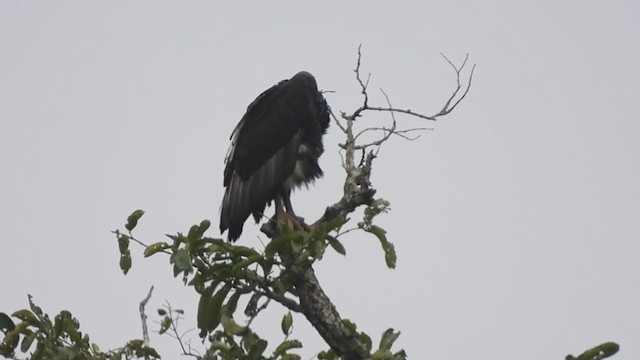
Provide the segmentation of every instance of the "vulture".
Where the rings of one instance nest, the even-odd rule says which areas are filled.
[[[329,125],[329,108],[322,93],[318,91],[315,78],[309,72],[301,71],[290,79],[282,81],[260,94],[248,107],[246,112],[231,134],[231,144],[225,159],[224,179],[223,183],[225,190],[220,211],[220,230],[222,234],[228,229],[228,240],[233,242],[240,237],[246,220],[251,214],[258,224],[266,207],[273,201],[275,209],[274,221],[281,223],[289,221],[298,229],[309,228],[294,212],[290,198],[293,189],[302,185],[308,185],[324,174],[317,162],[324,150],[322,139]]]

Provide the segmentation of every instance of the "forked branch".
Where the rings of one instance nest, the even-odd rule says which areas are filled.
[[[462,85],[461,76],[468,59],[468,54],[461,66],[457,67],[446,57],[447,62],[452,65],[456,74],[456,88],[439,112],[433,115],[426,115],[407,109],[394,108],[385,92],[380,89],[386,100],[388,107],[373,107],[369,105],[368,89],[370,78],[370,73],[366,81],[362,80],[361,72],[362,48],[358,47],[356,66],[354,70],[363,98],[362,104],[351,113],[340,112],[342,121],[331,113],[335,122],[345,135],[345,141],[341,146],[343,167],[346,173],[342,197],[332,205],[328,206],[323,215],[315,224],[339,217],[345,218],[362,205],[371,205],[376,191],[370,181],[373,161],[376,157],[380,146],[394,135],[410,141],[418,137],[409,134],[428,128],[416,127],[398,130],[397,126],[398,122],[395,115],[399,113],[433,121],[452,112],[467,95],[471,86],[475,65],[472,67],[466,86],[461,94]],[[347,359],[365,359],[368,355],[356,334],[344,326],[341,318],[334,305],[321,288],[312,268],[309,268],[296,285],[300,298],[300,305],[305,315],[336,353]],[[391,116],[391,123],[389,127],[368,127],[354,134],[354,122],[367,111],[389,112]],[[383,133],[379,139],[368,142],[358,143],[359,139],[364,133],[377,131]],[[355,151],[363,151],[363,156],[356,166]],[[370,150],[371,147],[378,147],[376,151]]]
[[[340,119],[331,113],[335,123],[345,135],[345,140],[341,146],[342,164],[346,174],[342,197],[335,203],[327,207],[323,215],[312,226],[338,217],[345,218],[362,205],[371,205],[376,192],[371,183],[372,164],[378,153],[381,145],[395,135],[407,140],[417,139],[412,133],[428,129],[423,127],[413,127],[398,130],[397,113],[433,121],[452,112],[469,92],[475,66],[472,68],[466,87],[461,84],[461,75],[467,62],[468,55],[461,66],[457,67],[445,57],[455,70],[457,85],[455,90],[438,113],[431,115],[426,115],[407,109],[401,109],[393,106],[387,94],[380,89],[386,100],[386,107],[369,106],[369,91],[370,73],[364,81],[361,72],[362,53],[359,46],[354,73],[363,98],[362,104],[351,113],[340,112]],[[344,324],[336,308],[321,287],[312,267],[302,271],[294,285],[299,297],[299,308],[333,350],[344,359],[364,359],[370,357],[366,348],[355,333]],[[356,119],[360,118],[368,111],[389,112],[391,120],[390,126],[367,127],[357,132],[354,131]],[[359,142],[365,133],[381,133],[377,140]],[[362,151],[362,158],[356,161],[356,152]],[[374,152],[371,148],[377,148]],[[267,233],[263,227],[263,232]]]

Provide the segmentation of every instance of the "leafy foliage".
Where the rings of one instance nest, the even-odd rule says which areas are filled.
[[[16,311],[9,316],[4,313],[0,313],[0,328],[5,335],[0,347],[0,355],[9,358],[15,358],[17,349],[24,354],[31,351],[30,359],[34,360],[43,359],[63,359],[114,360],[129,359],[133,357],[152,359],[160,357],[154,348],[145,346],[142,340],[131,340],[121,348],[104,352],[95,344],[90,342],[89,336],[80,332],[80,324],[69,311],[64,310],[54,317],[53,322],[33,301],[29,295],[29,308]],[[17,325],[11,318],[19,320]]]
[[[397,257],[394,245],[386,238],[386,230],[374,224],[373,223],[374,218],[380,214],[387,213],[390,209],[390,203],[383,199],[375,199],[370,205],[365,208],[363,220],[358,223],[358,227],[363,230],[376,236],[380,242],[385,255],[385,261],[388,268],[393,269],[396,267]]]
[[[341,231],[347,220],[338,218],[316,225],[311,232],[294,231],[285,227],[279,229],[279,234],[260,252],[248,247],[227,243],[221,239],[205,237],[211,222],[205,220],[191,227],[186,235],[180,232],[167,236],[170,241],[158,242],[147,246],[133,236],[133,231],[144,212],[136,209],[126,220],[127,234],[119,230],[114,231],[120,254],[119,266],[125,275],[132,266],[129,246],[132,241],[144,245],[144,257],[167,255],[175,277],[179,277],[185,285],[192,287],[198,295],[197,323],[200,337],[209,345],[203,355],[185,349],[177,325],[185,311],[168,307],[157,311],[160,318],[158,334],[170,334],[178,341],[184,354],[204,360],[254,359],[293,360],[302,358],[295,351],[303,346],[301,341],[290,338],[293,333],[293,312],[301,312],[295,284],[303,272],[323,257],[328,247],[345,256],[346,250],[338,238],[347,231]],[[23,353],[31,352],[30,359],[75,359],[108,360],[139,358],[152,359],[160,357],[156,350],[145,345],[142,340],[130,340],[121,348],[104,352],[80,331],[80,324],[69,311],[63,310],[52,320],[29,298],[29,309],[19,310],[9,315],[0,312],[0,329],[5,335],[0,347],[0,355],[14,359],[18,350]],[[274,301],[289,309],[283,316],[280,326],[284,338],[269,351],[269,343],[251,329],[251,322]],[[407,356],[404,350],[393,351],[392,346],[401,334],[391,329],[382,332],[377,350],[373,348],[373,342],[368,334],[358,331],[355,324],[343,319],[344,325],[356,334],[358,339],[370,354],[372,360],[405,360]],[[389,211],[389,202],[378,198],[365,209],[363,219],[355,228],[374,234],[379,240],[385,253],[385,260],[389,268],[394,268],[397,261],[394,246],[386,239],[386,231],[373,223],[375,216]],[[614,343],[605,343],[584,353],[578,357],[567,356],[567,360],[599,360],[615,354],[619,347]],[[333,349],[318,352],[317,359],[326,360],[340,359]],[[242,297],[246,299],[243,311],[237,308]],[[244,325],[235,320],[235,316],[246,317]]]
[[[258,359],[297,359],[301,357],[293,351],[303,346],[299,340],[291,339],[293,324],[292,311],[300,311],[294,284],[302,272],[310,267],[314,262],[322,259],[328,246],[342,254],[346,252],[343,245],[330,233],[335,233],[345,224],[346,220],[337,218],[327,222],[319,224],[310,232],[294,231],[290,228],[283,227],[279,229],[279,236],[273,238],[261,253],[246,246],[231,244],[221,239],[204,236],[211,223],[207,219],[190,227],[186,235],[180,232],[167,236],[170,241],[155,243],[144,247],[144,256],[149,257],[161,254],[167,255],[175,277],[179,277],[185,285],[192,287],[198,295],[197,323],[200,337],[211,345],[201,358],[212,359],[235,359],[239,358]],[[277,302],[290,309],[284,316],[280,326],[285,338],[269,352],[268,343],[251,329],[250,323],[272,302]],[[179,337],[174,328],[177,318],[170,309],[158,311],[161,317],[159,333],[165,334],[174,330],[174,337]],[[129,231],[127,235],[116,229],[116,236],[122,256],[128,256],[128,241],[144,244]],[[239,314],[246,317],[246,324],[241,325],[234,319]],[[242,312],[237,305],[244,296],[246,305]],[[291,259],[285,265],[284,258]]]

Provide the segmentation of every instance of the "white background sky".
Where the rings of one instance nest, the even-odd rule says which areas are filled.
[[[348,257],[331,253],[317,268],[318,277],[342,314],[377,339],[388,326],[403,331],[398,343],[414,359],[559,359],[605,341],[618,341],[622,348],[616,359],[640,358],[640,172],[640,113],[638,109],[640,9],[634,1],[484,1],[342,2],[216,2],[118,1],[0,2],[0,203],[2,287],[0,311],[10,312],[26,306],[28,293],[51,314],[68,308],[103,349],[141,335],[137,307],[152,283],[156,288],[150,310],[167,301],[188,311],[183,331],[195,326],[196,294],[173,279],[166,258],[142,259],[141,249],[133,247],[134,266],[126,278],[119,270],[117,245],[110,231],[122,225],[127,215],[138,207],[147,210],[137,235],[150,244],[208,217],[214,224],[208,235],[217,237],[218,209],[222,194],[222,170],[229,134],[250,102],[266,88],[304,68],[316,75],[320,88],[337,91],[326,96],[334,110],[352,111],[360,102],[352,71],[357,45],[363,43],[363,70],[372,73],[371,88],[383,87],[395,105],[427,113],[436,112],[453,89],[454,74],[438,53],[442,52],[458,63],[468,51],[478,67],[471,94],[454,114],[434,124],[403,117],[402,125],[435,127],[413,143],[396,139],[386,145],[375,165],[373,179],[381,197],[391,200],[393,211],[379,220],[398,249],[398,269],[387,270],[377,240],[358,234],[344,240]],[[342,138],[334,125],[326,138],[327,151],[321,162],[327,176],[308,192],[299,192],[293,200],[298,212],[313,220],[340,195],[342,176],[336,145]],[[296,317],[296,335],[304,342],[306,358],[325,347],[313,329]],[[255,325],[264,337],[279,341],[279,320],[284,311],[278,307]],[[176,344],[155,335],[151,341],[167,359],[178,358]],[[260,247],[255,225],[247,224],[241,243]],[[361,123],[381,125],[386,116],[365,117]],[[377,93],[373,103],[385,105]]]

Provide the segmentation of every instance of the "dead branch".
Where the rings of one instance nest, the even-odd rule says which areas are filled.
[[[412,111],[393,107],[386,92],[380,89],[386,100],[387,107],[373,107],[369,105],[368,89],[370,73],[367,77],[367,81],[363,83],[360,71],[362,62],[361,47],[358,47],[356,66],[354,71],[363,96],[363,104],[351,113],[340,112],[343,123],[333,116],[346,138],[341,147],[343,164],[346,174],[342,197],[335,203],[327,207],[323,215],[314,224],[330,220],[336,217],[345,218],[361,205],[370,205],[376,192],[371,183],[372,164],[378,153],[368,149],[373,146],[379,146],[395,135],[410,139],[406,134],[423,128],[414,128],[398,130],[395,114],[399,113],[433,121],[450,113],[466,96],[470,88],[475,66],[471,70],[467,86],[462,94],[458,96],[462,88],[461,75],[468,58],[468,54],[460,67],[456,67],[445,57],[455,70],[456,76],[456,89],[439,112],[430,116]],[[300,304],[305,315],[325,340],[336,352],[345,358],[362,359],[367,357],[366,352],[355,334],[344,327],[340,316],[332,302],[323,291],[311,267],[303,274],[303,278],[296,285],[300,298]],[[354,121],[367,111],[389,112],[391,116],[391,127],[368,127],[354,135]],[[358,144],[357,139],[366,132],[375,130],[382,131],[382,137],[373,142]],[[356,167],[355,154],[359,150],[363,150],[363,159]]]
[[[349,115],[345,112],[341,112],[341,118],[347,123],[344,126],[334,115],[334,119],[347,138],[347,142],[339,145],[345,150],[348,164],[348,158],[350,154],[348,150],[351,146],[355,150],[366,149],[372,146],[379,146],[388,140],[391,136],[400,133],[407,133],[406,129],[400,132],[396,130],[396,121],[395,114],[397,113],[431,121],[436,121],[440,118],[452,112],[467,95],[471,87],[474,73],[476,65],[473,65],[470,71],[466,86],[462,84],[461,77],[469,58],[468,53],[460,66],[456,66],[452,61],[443,54],[441,54],[448,64],[453,68],[456,75],[456,87],[441,109],[436,113],[432,115],[428,115],[408,109],[393,107],[387,94],[381,89],[380,90],[384,96],[387,103],[387,107],[374,106],[369,105],[368,87],[371,74],[369,73],[367,77],[367,81],[363,83],[360,71],[361,70],[362,58],[361,46],[358,46],[356,65],[354,71],[356,76],[356,80],[360,86],[363,97],[363,101],[362,105]],[[391,114],[392,122],[391,127],[375,128],[366,128],[354,136],[349,132],[353,130],[353,122],[366,111],[370,111],[387,112]],[[354,141],[364,132],[381,129],[383,133],[380,139],[364,144],[351,144],[350,139]],[[415,128],[410,131],[415,131],[422,130],[422,128]],[[400,136],[408,140],[409,137]]]
[[[374,199],[376,192],[371,183],[372,164],[378,152],[369,149],[373,147],[379,147],[394,135],[409,140],[417,138],[406,135],[415,131],[426,130],[426,128],[411,128],[398,130],[395,114],[399,113],[433,121],[450,113],[466,96],[470,88],[475,66],[471,70],[467,86],[461,95],[461,74],[467,62],[468,55],[460,67],[456,67],[449,59],[445,58],[456,72],[457,85],[452,95],[438,113],[429,116],[410,110],[393,107],[386,93],[381,90],[387,102],[387,107],[373,107],[369,105],[368,88],[371,74],[363,82],[361,74],[361,47],[359,45],[354,73],[364,100],[362,104],[350,114],[340,111],[341,122],[331,111],[332,118],[345,136],[345,142],[340,144],[341,150],[342,165],[346,173],[342,197],[335,203],[327,207],[324,213],[312,226],[338,217],[345,218],[362,205],[370,205]],[[370,355],[355,333],[345,326],[335,306],[324,292],[311,266],[300,271],[300,276],[294,284],[299,300],[300,310],[332,349],[344,359],[367,359]],[[357,118],[362,117],[366,111],[390,112],[391,118],[391,127],[368,127],[354,135],[354,124]],[[382,131],[381,137],[377,140],[366,143],[356,143],[360,136],[369,131]],[[263,226],[262,231],[270,237],[274,235],[274,229]],[[355,151],[362,151],[362,158],[356,166]],[[293,265],[292,261],[285,258],[282,263]]]
[[[150,343],[147,324],[147,317],[145,313],[145,307],[151,297],[154,287],[155,286],[151,286],[147,295],[139,304],[139,310],[142,324],[143,340],[143,347],[149,347]]]

